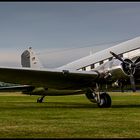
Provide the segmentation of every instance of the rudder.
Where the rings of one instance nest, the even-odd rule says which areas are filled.
[[[33,51],[31,47],[28,48],[30,49],[25,50],[21,55],[21,63],[22,67],[38,68],[41,68],[42,66],[40,63],[40,62],[37,56],[34,51]]]

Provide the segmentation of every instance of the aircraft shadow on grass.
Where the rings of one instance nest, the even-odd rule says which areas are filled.
[[[112,105],[112,108],[140,108],[140,103],[138,104],[131,104],[127,105],[129,104],[117,105]]]
[[[77,109],[88,108],[86,109],[91,108],[97,108],[96,104],[94,105],[95,104],[81,103],[73,102],[69,103],[63,102],[44,102],[44,103],[40,105],[40,104],[38,105],[37,103],[36,105],[31,102],[25,103],[26,102],[22,102],[22,104],[17,102],[16,107],[15,105],[11,106],[1,106],[0,108],[2,109],[6,108],[4,109],[23,109],[21,108],[25,109],[29,109],[28,108],[32,109],[36,108],[37,109],[41,108],[39,109],[45,108],[47,109],[48,108],[52,109],[57,108],[61,108],[59,109],[64,108],[64,109],[67,108],[73,109],[76,108],[74,109],[79,108]],[[140,108],[140,103],[138,104],[126,104],[118,105],[120,104],[116,105],[117,104],[113,105],[112,106],[110,109],[113,108],[111,109],[116,108]]]

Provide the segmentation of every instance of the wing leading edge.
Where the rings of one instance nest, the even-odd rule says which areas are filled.
[[[0,92],[7,92],[20,91],[31,91],[35,88],[33,86],[27,85],[19,85],[13,86],[14,85],[10,86],[4,87],[6,86],[0,87]]]

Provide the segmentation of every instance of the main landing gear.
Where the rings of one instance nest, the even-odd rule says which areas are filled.
[[[42,103],[45,96],[41,96],[43,97],[39,97],[37,100],[37,103]]]
[[[88,89],[85,95],[86,95],[87,98],[92,102],[97,103],[98,107],[103,108],[107,108],[111,107],[111,98],[108,93],[104,92],[96,92],[91,89]]]
[[[98,107],[102,108],[106,108],[111,107],[111,98],[108,93],[104,92],[100,94],[100,97],[99,102],[97,102]]]

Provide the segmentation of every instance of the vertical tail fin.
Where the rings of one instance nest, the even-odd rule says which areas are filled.
[[[37,68],[42,68],[42,66],[38,58],[35,53],[30,46],[29,49],[25,50],[21,55],[21,63],[22,67],[26,67]]]

